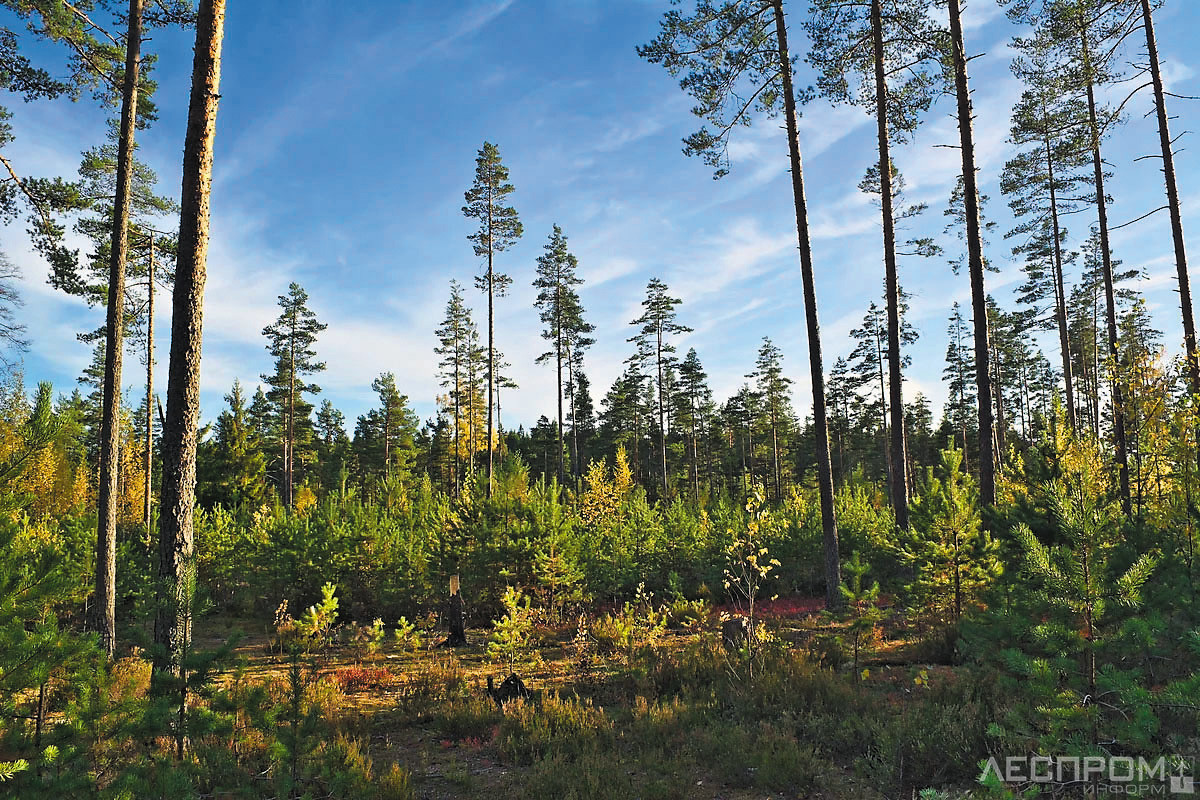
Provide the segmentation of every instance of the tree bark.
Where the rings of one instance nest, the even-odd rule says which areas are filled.
[[[781,72],[801,270],[806,316],[817,454],[817,468],[823,533],[827,608],[837,608],[843,604],[840,591],[841,575],[826,409],[824,375],[806,203],[791,62],[788,50],[785,17],[781,0],[772,0],[774,13],[779,64]]]
[[[1043,138],[1048,175],[1052,232],[1056,324],[1058,329],[1066,395],[1068,424],[1073,434],[1077,432],[1077,421],[1075,395],[1067,323],[1065,288],[1063,268],[1061,233],[1057,205],[1057,193],[1054,182],[1055,176],[1050,137],[1046,133]],[[1046,119],[1046,110],[1043,102],[1043,119]]]
[[[153,444],[153,411],[154,327],[154,233],[150,231],[149,238],[147,324],[146,357],[146,417],[144,453],[145,475],[143,517],[147,535],[150,533],[152,509],[152,488],[151,484]]]
[[[460,496],[459,472],[461,464],[460,447],[461,416],[460,409],[461,388],[460,383],[459,348],[458,334],[456,330],[454,374],[454,465],[453,483],[454,493],[456,498]]]
[[[167,410],[163,433],[163,469],[159,553],[160,599],[155,628],[155,667],[179,672],[190,635],[189,591],[192,580],[193,524],[196,477],[196,456],[204,293],[209,232],[211,186],[225,5],[225,0],[201,0],[198,10],[191,93],[182,172],[181,214],[177,266],[173,297],[171,346],[168,373]]]
[[[564,420],[563,405],[562,360],[562,352],[563,348],[561,311],[559,311],[556,325],[557,329],[556,338],[556,392],[558,423],[557,436],[558,454],[557,463],[559,486],[563,486],[565,478],[564,459],[563,424]],[[556,297],[556,305],[561,309],[561,297]]]
[[[666,440],[667,434],[665,408],[665,394],[663,365],[662,342],[663,336],[661,322],[658,327],[657,336],[656,353],[658,384],[658,413],[660,428],[660,445],[662,484],[662,495],[664,503],[668,495],[667,453]]]
[[[969,269],[974,320],[974,341],[977,395],[980,490],[980,505],[989,506],[995,504],[995,453],[993,447],[994,430],[991,395],[989,330],[986,296],[973,132],[973,115],[959,0],[948,0],[956,94],[964,184],[964,212],[966,220]]]
[[[1197,341],[1187,265],[1186,251],[1167,110],[1165,104],[1165,91],[1161,72],[1150,0],[1142,0],[1141,5],[1156,108],[1165,186],[1168,202],[1176,260],[1190,389],[1192,394],[1200,394],[1200,364],[1197,353]]]
[[[488,453],[487,470],[487,497],[491,499],[493,492],[493,481],[494,457],[493,438],[494,434],[493,419],[495,375],[494,320],[494,276],[492,243],[491,200],[489,197],[487,286],[488,302],[488,352],[487,399],[488,403],[487,418],[487,447]]]
[[[99,473],[95,616],[102,648],[110,659],[114,656],[116,631],[115,613],[116,545],[120,435],[121,383],[123,349],[125,274],[128,243],[128,231],[140,71],[140,51],[142,35],[142,0],[130,0],[119,138],[116,183],[114,202],[106,322],[105,368],[102,397],[101,448]]]
[[[889,384],[891,424],[889,468],[891,495],[897,525],[906,531],[908,527],[908,488],[903,415],[898,272],[895,237],[890,151],[887,116],[888,100],[884,60],[884,45],[881,0],[871,0],[871,22],[873,38],[878,150],[885,270],[885,285],[887,312],[887,355],[889,363]]]

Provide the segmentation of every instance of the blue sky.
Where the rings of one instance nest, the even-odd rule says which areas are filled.
[[[371,379],[391,370],[423,419],[432,416],[438,391],[433,339],[453,277],[470,286],[480,267],[466,238],[473,226],[459,212],[483,140],[497,143],[510,172],[526,236],[496,263],[514,278],[513,291],[498,303],[497,340],[521,388],[502,397],[506,424],[530,423],[553,410],[553,370],[532,363],[543,349],[532,286],[534,265],[553,223],[561,224],[581,265],[583,300],[598,339],[586,362],[597,404],[632,349],[626,341],[647,281],[657,275],[683,300],[679,321],[696,329],[678,345],[697,348],[719,400],[737,390],[765,334],[782,347],[800,412],[808,412],[810,393],[786,144],[778,121],[765,120],[735,135],[732,174],[718,182],[700,161],[682,156],[680,138],[698,127],[688,101],[665,71],[638,59],[633,47],[654,37],[665,2],[646,0],[467,0],[456,2],[305,2],[229,4],[217,139],[202,384],[203,416],[213,418],[235,377],[252,387],[271,365],[260,330],[277,315],[276,298],[293,279],[306,287],[318,316],[329,325],[316,347],[329,369],[315,379],[350,421],[372,405]],[[815,102],[806,109],[801,131],[813,235],[817,286],[827,366],[853,348],[849,333],[881,292],[882,268],[878,212],[855,187],[875,156],[873,123],[863,110]],[[3,230],[3,250],[24,270],[22,316],[34,341],[24,360],[27,380],[50,379],[67,391],[91,355],[74,333],[96,327],[103,313],[53,291],[20,223]],[[993,217],[1004,230],[1011,223],[996,183],[1008,153],[1009,111],[1021,89],[1008,70],[1012,29],[993,2],[974,0],[966,9],[968,49],[985,55],[971,63],[981,173]],[[82,150],[102,141],[106,112],[88,101],[11,103],[17,142],[5,152],[25,173],[72,175]],[[942,258],[903,261],[900,280],[913,295],[911,320],[919,331],[905,397],[922,391],[939,407],[950,303],[968,299],[967,276],[954,277]],[[160,120],[140,138],[141,156],[160,173],[162,191],[177,196],[191,62],[190,34],[158,31],[147,47],[158,55]],[[912,231],[942,234],[944,202],[959,170],[957,151],[937,147],[957,140],[950,97],[936,104],[913,143],[893,154],[915,200],[931,206]],[[1161,174],[1153,161],[1134,162],[1158,142],[1148,93],[1131,103],[1129,124],[1105,145],[1113,170],[1111,220],[1122,223],[1162,204]],[[1141,285],[1172,350],[1181,337],[1168,220],[1160,214],[1114,234],[1116,256],[1147,274]],[[1200,95],[1190,58],[1200,10],[1184,0],[1171,0],[1156,24],[1171,91]],[[1187,136],[1177,163],[1194,263],[1200,263],[1200,169]],[[1021,276],[998,233],[991,254],[1003,271],[989,278],[989,290],[1008,308]],[[1197,128],[1200,104],[1175,99],[1173,132]],[[169,305],[159,318],[158,382],[165,382]],[[799,26],[806,4],[790,0],[792,47],[799,53],[807,44]],[[473,288],[467,295],[482,322],[487,303]],[[1076,241],[1086,238],[1085,219],[1071,221]],[[129,369],[130,388],[141,371]]]

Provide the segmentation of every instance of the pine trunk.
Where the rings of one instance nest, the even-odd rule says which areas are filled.
[[[948,0],[952,47],[952,54],[964,182],[964,210],[966,221],[969,269],[974,320],[974,341],[977,395],[980,492],[980,502],[984,507],[995,503],[995,455],[993,447],[994,428],[992,410],[989,333],[986,296],[974,145],[972,108],[959,0]]]
[[[813,397],[814,424],[816,439],[818,480],[823,533],[827,608],[836,608],[842,605],[840,590],[841,574],[830,455],[819,320],[817,310],[802,163],[799,141],[796,104],[792,79],[792,65],[788,50],[786,28],[782,0],[772,0],[785,112],[806,318]]]
[[[1045,135],[1044,140],[1049,186],[1051,221],[1053,228],[1052,234],[1055,301],[1055,315],[1058,331],[1065,386],[1068,424],[1073,434],[1077,432],[1077,420],[1074,383],[1069,343],[1062,250],[1061,231],[1058,214],[1054,167],[1050,139]],[[1043,103],[1043,118],[1045,118],[1045,107]]]
[[[1122,380],[1119,369],[1118,339],[1114,279],[1109,234],[1103,164],[1100,146],[1100,133],[1094,87],[1091,74],[1090,51],[1086,29],[1081,29],[1081,42],[1087,76],[1087,94],[1092,157],[1103,277],[1104,281],[1109,351],[1113,369],[1112,391],[1115,456],[1118,468],[1119,487],[1123,511],[1128,518],[1132,512]],[[1190,300],[1186,305],[1186,318],[1190,319]],[[1185,283],[1180,286],[1186,290],[1186,272]]]
[[[874,44],[874,68],[876,88],[876,112],[885,271],[885,284],[887,311],[887,349],[889,368],[891,419],[889,467],[891,494],[897,525],[902,529],[908,529],[908,484],[906,472],[907,462],[904,435],[903,416],[898,271],[895,238],[890,150],[887,119],[888,97],[884,61],[884,47],[881,0],[871,0],[871,21]]]
[[[558,480],[560,489],[564,484],[565,478],[563,426],[564,421],[563,404],[562,359],[561,319],[557,322],[558,332],[556,339],[556,392],[558,423],[557,432],[558,455],[557,460]]]
[[[95,615],[102,648],[111,660],[115,652],[115,627],[116,541],[120,436],[121,380],[123,349],[125,274],[128,240],[129,209],[132,190],[134,148],[138,99],[142,29],[142,0],[130,0],[115,193],[114,201],[106,321],[105,371],[104,375],[99,474]]]
[[[665,502],[668,495],[667,453],[666,442],[667,431],[666,426],[664,377],[663,368],[662,337],[663,339],[662,329],[660,324],[657,334],[657,347],[656,352],[658,383],[658,413],[660,428],[660,448],[662,479],[662,496]]]
[[[145,474],[143,515],[147,536],[150,532],[152,512],[152,483],[153,431],[153,411],[154,327],[154,234],[150,233],[149,246],[146,359],[146,415],[144,453]]]
[[[491,499],[493,492],[493,479],[494,459],[493,446],[494,428],[493,415],[495,376],[494,341],[494,280],[490,209],[489,204],[489,240],[487,280],[488,304],[488,368],[487,381],[488,385],[487,398],[488,405],[487,414],[487,448],[488,452],[487,467],[487,497]]]
[[[1160,66],[1150,0],[1142,0],[1141,4],[1156,108],[1165,185],[1170,216],[1178,277],[1190,389],[1192,394],[1200,394],[1200,364],[1197,353],[1197,341],[1191,296],[1184,236],[1168,118],[1165,102],[1165,91]]]
[[[219,95],[221,49],[225,8],[225,0],[201,0],[198,10],[191,95],[183,161],[180,229],[172,314],[172,332],[168,373],[167,410],[162,432],[163,466],[159,552],[159,575],[162,586],[155,628],[156,667],[161,670],[173,668],[177,673],[190,636],[189,589],[192,577],[193,523],[196,477],[196,456],[204,293],[208,244],[213,153]]]

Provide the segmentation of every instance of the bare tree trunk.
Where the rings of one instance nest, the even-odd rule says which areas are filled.
[[[150,232],[149,237],[148,287],[146,357],[146,414],[144,463],[145,467],[144,503],[143,515],[145,528],[149,536],[152,512],[152,491],[153,413],[154,325],[154,233]]]
[[[116,540],[120,439],[121,383],[123,348],[125,275],[139,85],[142,26],[142,0],[130,0],[114,203],[107,303],[105,361],[99,474],[95,620],[103,650],[111,660],[115,652],[115,627]]]
[[[989,329],[986,296],[973,132],[973,115],[959,0],[948,0],[953,59],[964,185],[964,209],[966,220],[969,269],[974,320],[974,341],[977,393],[980,490],[980,502],[984,507],[995,503],[995,454],[993,448],[994,431],[991,395]]]
[[[1142,10],[1157,116],[1165,186],[1168,202],[1176,260],[1190,389],[1193,394],[1200,394],[1200,364],[1197,353],[1197,342],[1190,288],[1184,235],[1167,111],[1165,104],[1165,91],[1162,78],[1152,15],[1152,8],[1149,0],[1142,0]]]
[[[660,323],[657,333],[656,355],[658,383],[658,413],[660,428],[660,446],[663,500],[666,501],[668,494],[667,451],[666,442],[667,432],[665,406],[665,393],[663,367],[662,341],[663,335]]]
[[[558,422],[557,434],[558,456],[557,460],[558,478],[560,489],[564,484],[565,478],[563,425],[564,421],[563,404],[562,359],[563,344],[562,340],[561,315],[557,322],[558,334],[556,338],[555,354],[556,358],[556,391]],[[561,304],[560,297],[557,304]]]
[[[459,473],[461,464],[460,447],[460,435],[461,425],[460,402],[461,394],[458,349],[459,345],[456,340],[455,346],[454,405],[454,454],[453,477],[453,487],[455,497],[460,497]]]
[[[295,387],[296,357],[295,350],[297,331],[296,332],[297,311],[293,310],[292,314],[291,329],[291,336],[289,346],[289,379],[286,436],[287,440],[285,469],[286,483],[286,503],[289,508],[293,505],[294,491],[294,471],[295,429],[294,425],[295,411]]]
[[[1057,204],[1057,194],[1054,182],[1055,176],[1050,139],[1048,135],[1043,137],[1049,183],[1051,221],[1053,228],[1052,232],[1055,298],[1055,316],[1058,329],[1066,395],[1068,424],[1073,434],[1077,432],[1076,404],[1067,325],[1065,285],[1063,266],[1061,234]],[[1043,101],[1043,118],[1046,118],[1046,109]]]
[[[1089,122],[1102,267],[1105,292],[1109,348],[1109,354],[1114,370],[1111,388],[1113,399],[1114,441],[1122,506],[1125,515],[1129,517],[1132,511],[1125,425],[1122,380],[1119,370],[1119,360],[1114,281],[1107,212],[1107,202],[1104,184],[1103,162],[1100,146],[1100,133],[1090,61],[1090,51],[1086,28],[1081,28],[1080,35],[1087,79],[1087,91]],[[1187,303],[1185,318],[1190,321],[1190,299]],[[1181,288],[1186,291],[1186,271]],[[1193,371],[1196,364],[1192,361]],[[1182,246],[1180,238],[1178,246]]]
[[[569,389],[570,419],[572,425],[571,438],[571,457],[573,484],[579,492],[582,472],[578,438],[578,428],[576,398],[576,388],[574,374],[574,362],[570,347],[570,343],[568,339],[567,347],[568,385]]]
[[[488,349],[487,400],[488,404],[487,415],[487,448],[488,452],[487,469],[487,497],[491,499],[493,492],[493,484],[494,454],[493,443],[494,431],[493,412],[495,379],[494,316],[494,285],[493,256],[491,244],[491,208],[489,200],[489,238],[487,280],[488,302]]]
[[[901,529],[908,529],[908,489],[903,415],[898,272],[895,238],[891,165],[887,121],[888,98],[883,51],[884,47],[881,0],[871,0],[871,21],[874,44],[874,68],[876,88],[876,112],[885,271],[885,283],[887,314],[887,350],[889,365],[891,420],[889,466],[891,497],[897,524]]]
[[[163,432],[163,470],[161,508],[159,576],[163,585],[155,626],[156,668],[182,670],[181,660],[190,637],[189,591],[192,579],[193,523],[196,476],[196,456],[204,293],[209,232],[210,200],[225,4],[224,0],[201,0],[198,10],[190,106],[184,152],[178,256],[173,298],[172,331],[168,376],[167,411]]]
[[[699,500],[699,462],[697,428],[697,416],[698,412],[694,392],[691,401],[692,412],[691,425],[692,465],[693,499],[698,508]]]
[[[841,576],[826,409],[825,388],[819,324],[817,309],[801,155],[799,143],[796,105],[792,79],[792,65],[788,50],[786,28],[782,0],[772,0],[784,101],[804,299],[805,303],[813,400],[814,425],[816,437],[818,479],[823,532],[826,587],[826,607],[838,608],[843,603],[840,592]]]

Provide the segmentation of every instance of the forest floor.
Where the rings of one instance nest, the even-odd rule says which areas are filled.
[[[579,647],[575,622],[537,626],[516,670],[534,697],[500,707],[486,693],[489,676],[499,685],[508,672],[486,648],[490,630],[468,629],[466,646],[405,648],[390,640],[373,653],[363,645],[337,645],[305,657],[306,681],[338,686],[325,711],[337,729],[361,740],[379,775],[396,762],[410,771],[414,797],[431,798],[740,798],[797,797],[868,800],[901,795],[875,788],[894,779],[890,767],[837,756],[836,740],[861,738],[871,719],[853,729],[826,731],[847,716],[878,712],[898,721],[908,714],[907,706],[929,705],[921,690],[955,681],[951,667],[917,663],[912,639],[884,634],[855,665],[834,673],[814,665],[821,639],[844,640],[845,629],[818,614],[819,600],[789,600],[763,605],[763,615],[787,664],[754,678],[746,677],[744,666],[720,647],[716,612],[686,629],[665,629],[627,653],[611,647]],[[209,616],[196,627],[196,645],[213,649],[240,633],[235,656],[247,681],[286,686],[292,664],[274,644],[270,622]],[[922,785],[909,784],[902,767],[894,788],[908,796]],[[797,694],[808,697],[803,708],[791,704]]]

